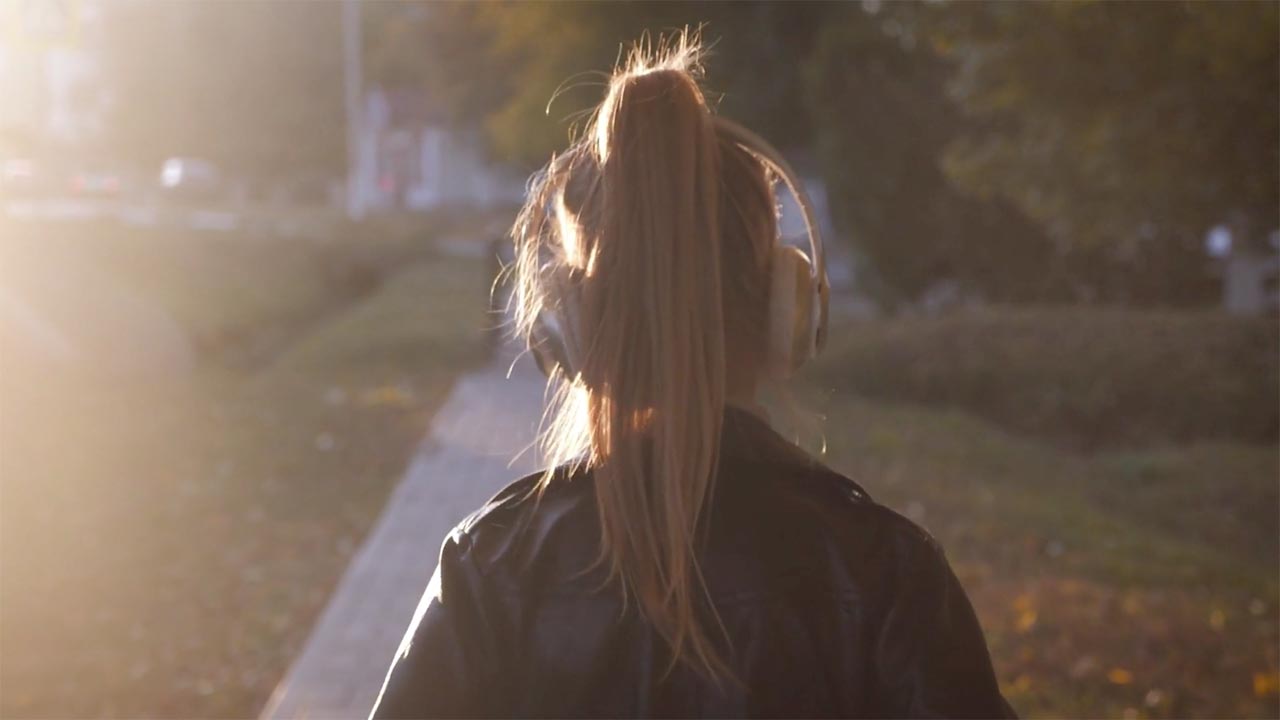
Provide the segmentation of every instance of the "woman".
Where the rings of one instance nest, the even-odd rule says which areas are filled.
[[[441,716],[931,716],[1000,717],[1013,715],[998,691],[984,639],[966,596],[935,542],[912,522],[872,501],[854,482],[826,468],[771,430],[754,400],[765,383],[786,377],[822,340],[826,280],[800,252],[780,246],[770,165],[785,173],[785,164],[753,136],[712,115],[696,81],[697,43],[682,36],[652,57],[638,51],[617,74],[582,139],[541,172],[515,228],[517,324],[560,388],[545,446],[556,467],[512,484],[453,531],[441,549],[438,569],[389,672],[374,718]]]

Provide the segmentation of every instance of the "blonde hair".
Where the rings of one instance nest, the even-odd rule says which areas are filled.
[[[764,368],[769,260],[777,219],[771,178],[758,158],[721,137],[698,81],[700,45],[696,35],[685,31],[651,48],[637,46],[610,79],[607,93],[580,139],[537,174],[514,229],[516,328],[532,344],[537,319],[545,309],[570,316],[579,345],[573,375],[552,374],[554,390],[541,441],[551,464],[592,469],[601,535],[598,562],[671,647],[671,668],[680,661],[716,681],[735,678],[707,623],[714,620],[725,643],[729,643],[696,562],[704,510],[713,494],[726,396],[733,389],[751,387]],[[543,490],[553,477],[549,470],[539,487]]]

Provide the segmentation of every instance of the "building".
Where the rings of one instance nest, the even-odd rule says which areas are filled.
[[[512,170],[487,159],[479,132],[450,129],[424,93],[407,89],[391,90],[376,88],[365,94],[351,179],[360,207],[370,212],[405,211],[428,211],[443,207],[489,208],[519,203],[523,197],[524,179]]]
[[[1216,271],[1222,279],[1222,308],[1228,312],[1237,315],[1255,315],[1280,311],[1280,230],[1271,231],[1264,246],[1236,241],[1234,232],[1226,225],[1220,225],[1211,229],[1205,237],[1205,250],[1216,262]]]
[[[59,143],[73,143],[100,132],[106,98],[100,86],[93,48],[101,33],[101,5],[91,0],[13,0],[0,3],[0,87],[4,88],[5,99],[0,104],[0,135],[32,140],[39,138]]]

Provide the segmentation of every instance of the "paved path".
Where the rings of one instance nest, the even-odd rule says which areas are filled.
[[[461,379],[433,421],[431,433],[420,448],[373,530],[357,553],[300,654],[262,712],[264,718],[348,719],[366,717],[379,691],[388,666],[433,571],[439,547],[449,529],[510,481],[537,468],[536,452],[530,448],[512,462],[513,457],[530,446],[541,414],[544,382],[530,358],[524,357],[512,367],[512,353],[506,350],[488,366]]]

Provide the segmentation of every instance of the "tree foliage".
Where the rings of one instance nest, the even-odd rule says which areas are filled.
[[[1280,9],[1270,2],[1174,3],[1099,2],[1095,3],[966,4],[937,15],[931,27],[934,41],[957,66],[949,87],[970,118],[981,121],[945,150],[947,176],[980,198],[1006,198],[1043,225],[1065,254],[1102,268],[1101,295],[1128,300],[1194,301],[1213,291],[1200,243],[1209,227],[1227,221],[1243,241],[1257,244],[1280,223]]]
[[[725,113],[744,119],[777,142],[789,143],[805,135],[807,124],[799,79],[800,65],[789,58],[800,57],[823,11],[821,6],[701,2],[686,3],[648,2],[579,3],[518,2],[514,3],[437,3],[423,7],[386,4],[370,8],[380,16],[371,27],[371,45],[381,45],[370,64],[377,83],[393,85],[404,83],[423,87],[454,123],[482,125],[496,156],[529,167],[540,165],[554,151],[563,147],[576,121],[601,99],[604,83],[622,48],[640,37],[704,26],[712,58],[706,85]]]
[[[913,299],[942,279],[956,281],[966,289],[996,299],[1040,299],[1061,291],[1061,276],[1051,272],[1009,272],[1010,268],[1044,268],[1052,263],[1044,233],[1003,202],[976,200],[959,193],[942,172],[937,159],[965,127],[965,120],[946,93],[946,83],[954,68],[927,42],[921,31],[927,8],[902,4],[867,12],[857,6],[843,7],[828,18],[807,61],[807,100],[816,125],[815,141],[832,194],[835,219],[872,267],[864,279],[884,300]]]

